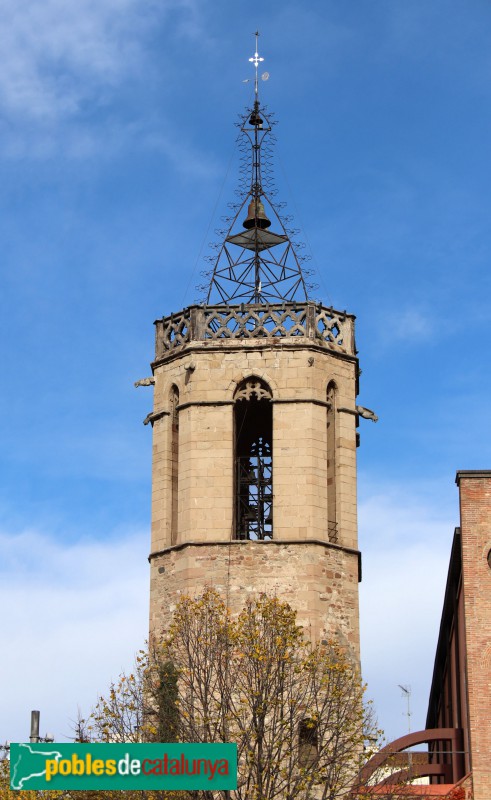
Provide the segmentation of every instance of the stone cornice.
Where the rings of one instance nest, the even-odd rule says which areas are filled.
[[[328,549],[337,550],[351,555],[355,555],[358,559],[358,568],[359,576],[358,580],[361,581],[361,552],[356,549],[318,539],[273,539],[268,541],[258,540],[240,540],[235,539],[227,541],[197,542],[183,542],[149,554],[148,559],[150,563],[156,558],[171,552],[180,551],[189,547],[226,546],[248,546],[252,544],[262,546],[277,546],[300,545],[311,544],[324,547]]]

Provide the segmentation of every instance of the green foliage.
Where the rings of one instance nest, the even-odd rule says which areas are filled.
[[[155,714],[157,731],[156,740],[162,742],[175,742],[179,741],[179,721],[178,698],[179,693],[178,684],[178,673],[172,661],[165,661],[161,663],[157,660],[156,665],[158,678],[153,695],[154,704],[156,709]]]

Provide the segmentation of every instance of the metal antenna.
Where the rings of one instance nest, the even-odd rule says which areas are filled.
[[[403,712],[407,716],[408,722],[408,733],[412,732],[411,731],[411,715],[412,715],[410,703],[411,695],[411,687],[407,685],[406,686],[398,684],[398,687],[402,690],[403,694],[402,696],[405,696],[407,700],[407,711]]]
[[[403,694],[402,696],[405,696],[407,701],[407,711],[404,713],[407,715],[408,723],[408,733],[411,733],[411,708],[410,704],[411,694],[411,687],[408,685],[404,685],[398,684],[398,687],[402,690]],[[412,767],[412,754],[409,749],[407,753],[408,761],[408,770],[410,774]]]

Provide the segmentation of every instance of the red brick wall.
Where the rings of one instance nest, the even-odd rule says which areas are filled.
[[[471,759],[474,790],[474,800],[491,800],[491,571],[487,558],[491,548],[491,471],[457,472],[457,480],[460,490],[460,505],[462,544],[464,604],[467,652],[467,682]]]

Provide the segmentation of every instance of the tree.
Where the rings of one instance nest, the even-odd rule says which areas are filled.
[[[290,606],[275,597],[262,596],[249,601],[237,618],[232,618],[217,592],[209,590],[199,599],[185,598],[179,603],[168,635],[162,644],[161,657],[175,665],[179,676],[179,737],[181,741],[196,742],[230,741],[238,744],[239,779],[238,800],[262,800],[307,798],[316,787],[316,796],[328,799],[337,797],[351,785],[372,720],[363,703],[363,688],[356,670],[346,653],[335,643],[313,646],[306,640]]]
[[[0,758],[0,800],[39,800],[39,797],[42,795],[43,800],[63,800],[68,797],[67,793],[63,793],[58,791],[49,791],[39,792],[31,790],[26,790],[14,791],[10,789],[10,762],[4,753]]]
[[[144,723],[145,715],[145,697],[144,688],[148,672],[149,659],[148,652],[142,650],[136,655],[133,671],[128,675],[123,672],[117,682],[111,682],[107,696],[100,696],[88,719],[83,718],[79,712],[75,728],[75,741],[82,742],[94,741],[123,743],[128,742],[138,742],[146,740]]]
[[[340,797],[351,784],[362,757],[368,734],[374,732],[371,716],[363,702],[364,689],[356,669],[346,652],[338,644],[314,645],[307,641],[291,607],[277,598],[264,596],[249,601],[237,618],[231,616],[219,594],[210,588],[198,599],[186,597],[179,602],[170,628],[162,642],[153,645],[149,656],[140,653],[135,672],[111,686],[108,698],[101,698],[84,727],[84,733],[103,741],[144,740],[195,742],[236,742],[238,746],[239,783],[236,795],[239,800],[303,799],[313,794],[325,800]]]
[[[97,702],[87,719],[78,714],[78,718],[75,724],[74,739],[79,742],[111,742],[116,743],[153,741],[170,742],[178,741],[179,712],[178,707],[178,673],[173,663],[163,659],[155,647],[138,652],[131,674],[121,673],[117,681],[110,684],[108,695],[99,697]]]
[[[46,789],[42,790],[10,790],[10,763],[8,759],[0,757],[0,800],[124,800],[161,800],[190,800],[186,793],[178,792],[140,791],[136,790],[132,791],[109,791],[105,790],[97,791],[59,791]]]
[[[239,615],[233,618],[219,594],[209,588],[199,599],[184,597],[178,604],[170,627],[162,639],[137,655],[133,671],[111,684],[107,697],[101,696],[87,719],[78,718],[75,739],[79,741],[132,742],[150,741],[211,742],[236,742],[238,747],[238,788],[236,792],[200,791],[169,793],[177,800],[228,800],[232,793],[240,800],[331,800],[379,797],[399,799],[414,796],[408,785],[380,786],[391,770],[390,765],[382,767],[377,787],[357,785],[357,774],[376,746],[377,734],[370,709],[364,702],[364,687],[348,653],[337,643],[310,644],[297,622],[294,610],[276,597],[263,596],[250,600]],[[100,800],[122,792],[76,792],[43,792],[44,800]],[[6,762],[0,764],[0,800],[13,800],[15,794],[8,789]],[[124,792],[132,800],[161,800],[163,792]],[[34,800],[36,792],[24,792],[24,800]]]
[[[219,594],[210,589],[197,599],[185,597],[178,603],[170,628],[161,639],[139,655],[133,672],[111,685],[108,698],[101,697],[87,721],[83,720],[78,732],[84,740],[129,741],[233,742],[238,745],[238,788],[235,793],[198,791],[181,794],[199,800],[227,800],[232,793],[239,800],[306,800],[312,796],[321,800],[337,800],[342,797],[371,797],[369,787],[358,786],[352,793],[360,767],[373,754],[378,734],[370,708],[364,702],[364,687],[348,653],[336,642],[311,645],[296,622],[295,611],[277,598],[264,595],[249,601],[239,615],[233,618]],[[409,797],[402,785],[387,790],[386,797]]]

